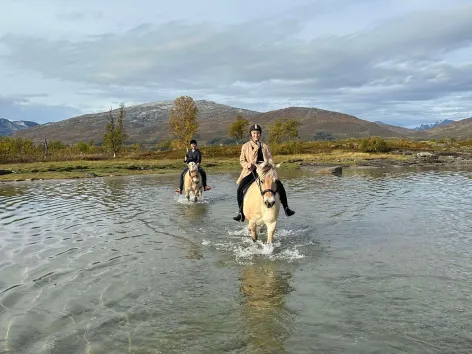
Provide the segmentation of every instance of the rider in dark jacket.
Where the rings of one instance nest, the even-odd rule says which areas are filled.
[[[180,177],[180,182],[179,187],[175,192],[182,194],[184,181],[184,176],[188,169],[187,163],[194,162],[197,164],[199,172],[202,177],[202,183],[205,191],[211,190],[211,187],[207,186],[207,179],[206,172],[202,169],[200,165],[202,160],[202,155],[201,151],[197,147],[197,142],[193,138],[190,142],[191,148],[186,154],[184,160],[186,164],[185,168],[182,171]]]

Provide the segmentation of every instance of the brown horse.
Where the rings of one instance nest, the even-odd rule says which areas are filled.
[[[185,193],[187,200],[190,200],[190,193],[193,193],[194,198],[193,201],[195,202],[199,199],[203,199],[203,186],[200,174],[198,170],[198,166],[195,162],[191,162],[187,164],[188,170],[184,177],[184,187]]]
[[[267,230],[267,244],[272,244],[274,234],[276,229],[278,216],[280,209],[280,199],[276,189],[276,181],[278,178],[277,169],[280,165],[276,165],[271,161],[267,161],[257,166],[257,173],[258,177],[254,183],[249,187],[244,197],[243,212],[247,220],[252,240],[256,241],[259,234],[265,226]]]

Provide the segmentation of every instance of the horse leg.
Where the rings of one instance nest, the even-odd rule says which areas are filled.
[[[248,225],[251,236],[253,242],[256,242],[258,238],[256,230],[256,225],[254,221],[249,221],[249,223]]]
[[[187,200],[190,200],[190,190],[189,189],[185,189],[185,193]]]
[[[267,228],[267,244],[272,244],[273,240],[273,235],[274,235],[277,223],[275,220],[274,222],[273,222],[266,224]]]

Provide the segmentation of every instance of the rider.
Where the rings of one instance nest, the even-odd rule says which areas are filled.
[[[253,124],[250,128],[249,131],[251,139],[241,147],[240,163],[243,169],[237,182],[239,185],[237,191],[237,198],[239,209],[238,214],[232,219],[243,222],[245,219],[243,212],[243,190],[254,181],[257,176],[256,165],[265,161],[272,160],[272,156],[268,146],[260,141],[262,131],[261,126],[257,124]],[[288,207],[287,196],[283,185],[278,178],[275,185],[280,196],[280,200],[285,212],[286,216],[291,216],[296,213]]]
[[[184,161],[187,164],[191,162],[195,162],[198,166],[198,170],[202,177],[202,183],[205,191],[211,190],[211,187],[207,186],[206,181],[207,183],[206,173],[200,166],[202,159],[202,154],[197,147],[197,142],[193,138],[190,142],[191,150],[187,151]],[[188,169],[188,164],[182,171],[180,177],[180,183],[179,187],[175,192],[182,194],[184,181],[184,176]]]

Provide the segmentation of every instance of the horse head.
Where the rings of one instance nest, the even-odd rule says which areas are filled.
[[[259,177],[259,187],[265,204],[267,208],[273,207],[275,203],[275,195],[277,191],[276,186],[276,182],[278,178],[277,169],[281,164],[276,165],[271,161],[265,161],[257,166],[257,173]]]
[[[194,162],[189,162],[187,166],[188,166],[189,174],[191,179],[194,184],[198,184],[200,180],[199,179],[198,165]]]

